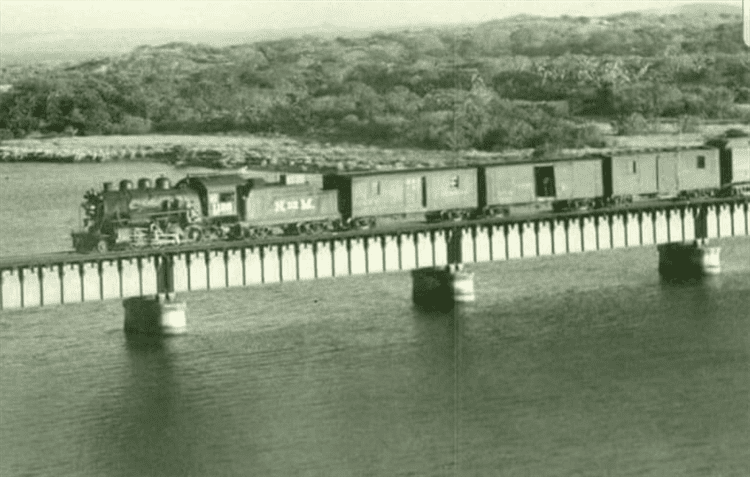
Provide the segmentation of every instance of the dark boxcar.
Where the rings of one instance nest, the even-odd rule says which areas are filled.
[[[657,175],[657,166],[656,151],[605,156],[602,161],[604,194],[608,197],[635,197],[649,195],[654,195],[658,194]]]
[[[438,214],[445,211],[474,210],[478,208],[477,174],[476,168],[459,168],[425,169],[376,172],[361,172],[327,175],[324,179],[324,189],[337,189],[339,193],[339,209],[344,219],[371,217]]]
[[[541,200],[555,201],[581,199],[600,197],[603,192],[601,158],[583,158],[575,160],[567,160],[513,164],[502,164],[482,166],[480,170],[480,181],[485,192],[481,206],[509,205],[526,204]]]
[[[534,172],[534,165],[529,163],[523,164],[506,164],[488,165],[478,168],[484,192],[481,199],[481,206],[524,204],[536,201],[536,192]]]
[[[720,148],[721,182],[722,185],[733,183],[750,181],[750,138],[746,137],[740,138],[733,138],[717,141],[712,144]]]
[[[337,190],[321,190],[311,184],[286,185],[279,183],[273,183],[269,184],[257,179],[251,179],[243,192],[244,198],[241,204],[241,215],[244,221],[251,225],[273,225],[320,221],[336,221],[339,217],[337,205]]]

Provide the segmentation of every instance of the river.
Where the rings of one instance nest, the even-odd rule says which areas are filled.
[[[476,272],[477,303],[446,313],[420,311],[412,306],[410,276],[406,273],[340,278],[187,294],[189,334],[165,340],[132,340],[122,333],[122,303],[113,301],[0,313],[0,476],[205,476],[209,475],[410,476],[750,476],[750,242],[744,238],[722,241],[725,274],[701,282],[674,284],[659,280],[655,247],[467,266]],[[161,165],[115,164],[78,165],[0,164],[0,224],[15,224],[0,230],[1,254],[38,253],[70,249],[68,232],[76,223],[82,192],[106,180],[166,174],[177,179],[182,173]]]

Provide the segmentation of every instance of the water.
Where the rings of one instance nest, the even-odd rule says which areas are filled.
[[[189,335],[161,341],[128,340],[122,332],[123,310],[119,301],[0,313],[0,476],[17,476],[368,475],[653,476],[750,476],[750,313],[750,241],[738,238],[722,242],[725,274],[703,282],[678,284],[660,282],[654,247],[470,266],[476,273],[477,303],[449,313],[424,313],[410,305],[410,275],[403,273],[280,284],[183,295],[188,301]]]
[[[81,224],[80,206],[85,192],[90,189],[101,190],[103,182],[111,181],[116,184],[122,179],[129,179],[135,182],[139,177],[155,178],[163,175],[175,182],[189,173],[207,172],[207,169],[194,168],[176,169],[168,165],[152,163],[129,163],[74,164],[36,163],[0,163],[0,257],[73,250],[70,232],[79,228]]]

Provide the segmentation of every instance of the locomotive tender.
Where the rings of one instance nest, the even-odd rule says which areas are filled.
[[[743,138],[708,147],[589,156],[581,158],[425,169],[356,172],[327,174],[322,178],[322,186],[308,183],[271,182],[239,174],[224,174],[189,176],[172,186],[166,178],[158,178],[152,188],[150,179],[140,179],[135,189],[131,181],[121,181],[117,191],[107,182],[101,192],[88,191],[83,205],[86,215],[85,230],[73,233],[74,247],[79,252],[165,245],[203,241],[253,239],[271,235],[310,234],[376,226],[384,222],[409,220],[428,221],[448,221],[543,211],[563,211],[616,206],[634,201],[702,197],[725,193],[750,193],[750,139]]]

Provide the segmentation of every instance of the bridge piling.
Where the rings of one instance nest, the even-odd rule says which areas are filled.
[[[475,301],[474,288],[474,273],[464,271],[463,261],[468,251],[473,257],[474,248],[469,249],[466,245],[467,241],[474,242],[476,236],[470,229],[468,234],[457,227],[446,231],[446,251],[448,266],[432,266],[411,269],[412,283],[412,300],[418,306],[425,309],[444,309],[452,307],[457,303],[466,303]]]
[[[350,274],[352,275],[367,274],[367,253],[364,238],[353,238],[348,240],[348,249],[350,265]]]

